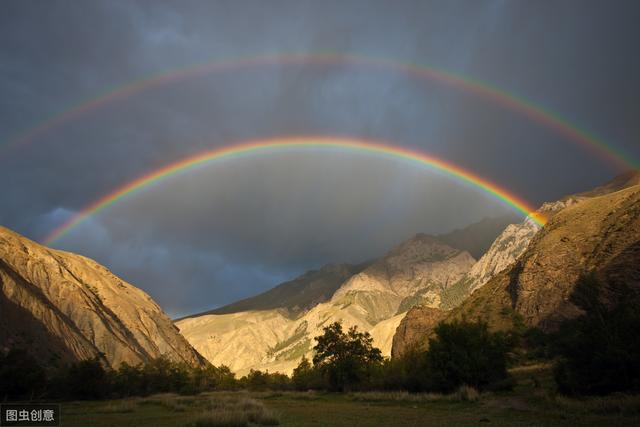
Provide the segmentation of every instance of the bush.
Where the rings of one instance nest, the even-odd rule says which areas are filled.
[[[188,427],[239,426],[248,426],[250,423],[265,426],[272,426],[280,424],[278,415],[266,408],[262,402],[249,398],[227,398],[211,401],[210,407],[207,412],[203,413],[193,421],[187,424]]]
[[[291,388],[291,381],[288,376],[280,373],[270,373],[267,371],[263,372],[259,370],[255,370],[251,369],[247,375],[239,380],[239,385],[250,390],[260,391],[271,390],[287,390]]]
[[[426,357],[426,353],[411,347],[399,358],[390,359],[385,360],[377,371],[374,380],[373,388],[384,390],[406,390],[414,393],[429,390]]]
[[[555,378],[561,392],[568,394],[599,395],[622,391],[640,392],[640,341],[637,334],[640,329],[640,312],[637,307],[640,299],[627,285],[611,283],[605,288],[593,275],[582,277],[577,283],[571,298],[572,302],[585,311],[584,315],[576,319],[564,323],[557,334],[558,352],[562,359],[555,370]]]
[[[55,393],[61,397],[80,400],[101,399],[107,397],[111,394],[113,381],[111,377],[98,357],[81,361],[70,366],[62,371],[61,375],[54,380],[55,385],[54,387]]]
[[[456,397],[461,401],[472,402],[478,401],[480,397],[480,394],[475,388],[464,385],[458,389],[456,393]]]
[[[426,354],[426,366],[424,383],[428,389],[444,392],[451,392],[463,385],[468,385],[480,390],[505,381],[508,377],[506,368],[508,359],[508,352],[511,346],[510,340],[502,333],[490,333],[486,323],[455,322],[450,324],[440,323],[435,329],[436,337],[429,340],[429,348]]]

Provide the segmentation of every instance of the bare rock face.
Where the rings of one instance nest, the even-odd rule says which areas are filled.
[[[539,226],[533,222],[524,220],[522,223],[508,225],[498,238],[494,242],[488,251],[471,269],[467,276],[469,283],[469,292],[473,292],[486,283],[494,276],[508,267],[524,252],[532,238],[539,231]]]
[[[290,373],[304,355],[310,358],[315,336],[322,334],[322,328],[340,320],[345,328],[357,326],[359,330],[370,332],[374,340],[374,345],[380,348],[384,355],[390,356],[393,336],[405,312],[418,303],[433,307],[440,306],[442,293],[466,274],[475,261],[468,252],[457,250],[430,236],[419,234],[391,250],[387,255],[346,279],[329,299],[314,306],[294,318],[287,317],[281,308],[271,310],[249,311],[216,315],[212,314],[181,319],[176,323],[189,342],[214,364],[225,364],[241,375],[252,369],[257,369]],[[304,283],[297,279],[292,282]]]
[[[551,213],[549,222],[543,229],[530,237],[524,236],[530,240],[526,248],[514,263],[494,274],[488,282],[480,287],[459,306],[447,313],[444,320],[466,319],[470,320],[479,319],[487,321],[494,330],[508,330],[514,326],[514,313],[529,326],[539,327],[544,330],[553,330],[562,320],[578,316],[579,310],[569,300],[577,280],[585,273],[596,273],[605,284],[617,280],[640,290],[640,185],[633,185],[638,174],[632,174],[622,179],[617,179],[593,191],[565,198],[558,202],[545,204],[541,210]],[[412,309],[403,320],[394,340],[393,354],[401,354],[403,349],[418,342],[425,343],[435,326],[428,315]]]
[[[451,246],[459,249],[468,251],[474,258],[479,259],[487,252],[498,235],[510,224],[518,223],[521,218],[517,215],[513,213],[497,217],[487,218],[460,229],[436,236],[441,241]]]
[[[398,357],[405,353],[411,347],[420,350],[426,348],[427,341],[427,333],[435,327],[439,322],[445,318],[447,312],[439,309],[422,306],[415,306],[409,310],[398,326],[395,334],[393,338],[391,353],[391,357]]]
[[[375,298],[389,302],[388,307],[383,307],[381,303],[376,310],[369,310],[369,317],[374,323],[406,310],[419,303],[432,307],[439,307],[442,299],[441,295],[445,290],[465,276],[476,260],[467,252],[455,249],[428,235],[419,234],[389,251],[387,255],[347,281],[335,294],[332,300],[356,298],[363,293]]]
[[[553,218],[510,271],[509,292],[513,301],[513,307],[523,318],[526,324],[551,329],[564,318],[574,316],[576,308],[568,301],[575,283],[582,273],[595,272],[602,276],[604,284],[614,280],[623,282],[633,287],[640,287],[640,185],[606,195],[587,199],[564,209]]]
[[[5,351],[12,347],[21,347],[33,353],[36,358],[49,366],[98,356],[109,366],[116,367],[123,363],[136,364],[161,356],[193,365],[203,365],[207,362],[193,349],[155,302],[143,291],[121,280],[104,267],[89,259],[75,254],[49,249],[25,238],[0,226],[0,284],[2,288],[0,295],[0,350]]]

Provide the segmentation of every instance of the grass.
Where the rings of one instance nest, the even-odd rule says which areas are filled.
[[[474,388],[464,387],[451,394],[392,392],[371,392],[340,394],[317,392],[266,391],[262,392],[212,392],[194,396],[184,396],[165,394],[147,397],[95,402],[74,402],[62,403],[62,425],[66,427],[109,427],[113,426],[132,427],[163,427],[262,426],[273,425],[306,427],[397,426],[477,426],[481,424],[504,426],[640,426],[640,396],[618,395],[577,399],[557,395],[552,385],[550,366],[540,364],[521,367],[511,370],[517,384],[512,392],[478,393]]]
[[[480,394],[475,388],[467,386],[462,386],[454,393],[450,394],[428,393],[409,393],[405,391],[377,392],[360,392],[348,394],[348,398],[355,401],[374,402],[410,402],[414,403],[419,402],[435,402],[439,401],[462,402],[474,402],[480,400]]]
[[[640,396],[619,394],[621,395],[616,395],[601,397],[595,397],[578,399],[557,395],[548,397],[551,403],[562,409],[585,414],[612,414],[628,416],[635,416],[640,415]]]

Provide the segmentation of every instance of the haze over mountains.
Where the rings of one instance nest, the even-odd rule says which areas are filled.
[[[594,189],[543,204],[538,211],[550,219],[542,229],[529,219],[510,225],[511,218],[486,220],[462,230],[438,236],[417,234],[377,259],[361,265],[336,264],[324,266],[254,297],[172,322],[147,294],[113,275],[104,267],[87,258],[70,253],[48,249],[0,226],[0,351],[25,347],[43,364],[55,365],[98,356],[107,366],[142,363],[161,356],[193,365],[226,365],[240,375],[257,368],[290,373],[304,355],[311,356],[315,338],[327,324],[337,321],[369,332],[385,356],[399,356],[411,346],[424,347],[437,322],[465,318],[486,320],[493,329],[509,329],[519,322],[551,331],[564,319],[573,317],[580,312],[569,300],[578,277],[593,272],[604,284],[621,282],[640,288],[640,172],[630,172]],[[483,253],[478,260],[470,253]]]

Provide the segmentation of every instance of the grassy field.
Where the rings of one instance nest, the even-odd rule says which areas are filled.
[[[260,425],[304,426],[470,426],[486,425],[499,426],[640,426],[640,396],[616,396],[580,400],[557,396],[550,391],[546,367],[534,366],[513,371],[517,384],[513,392],[477,394],[473,388],[449,395],[423,394],[411,394],[399,392],[379,392],[340,394],[308,392],[213,392],[196,396],[158,395],[149,397],[97,402],[71,402],[62,404],[62,423],[63,427],[108,426],[155,427],[172,426],[237,426]]]

